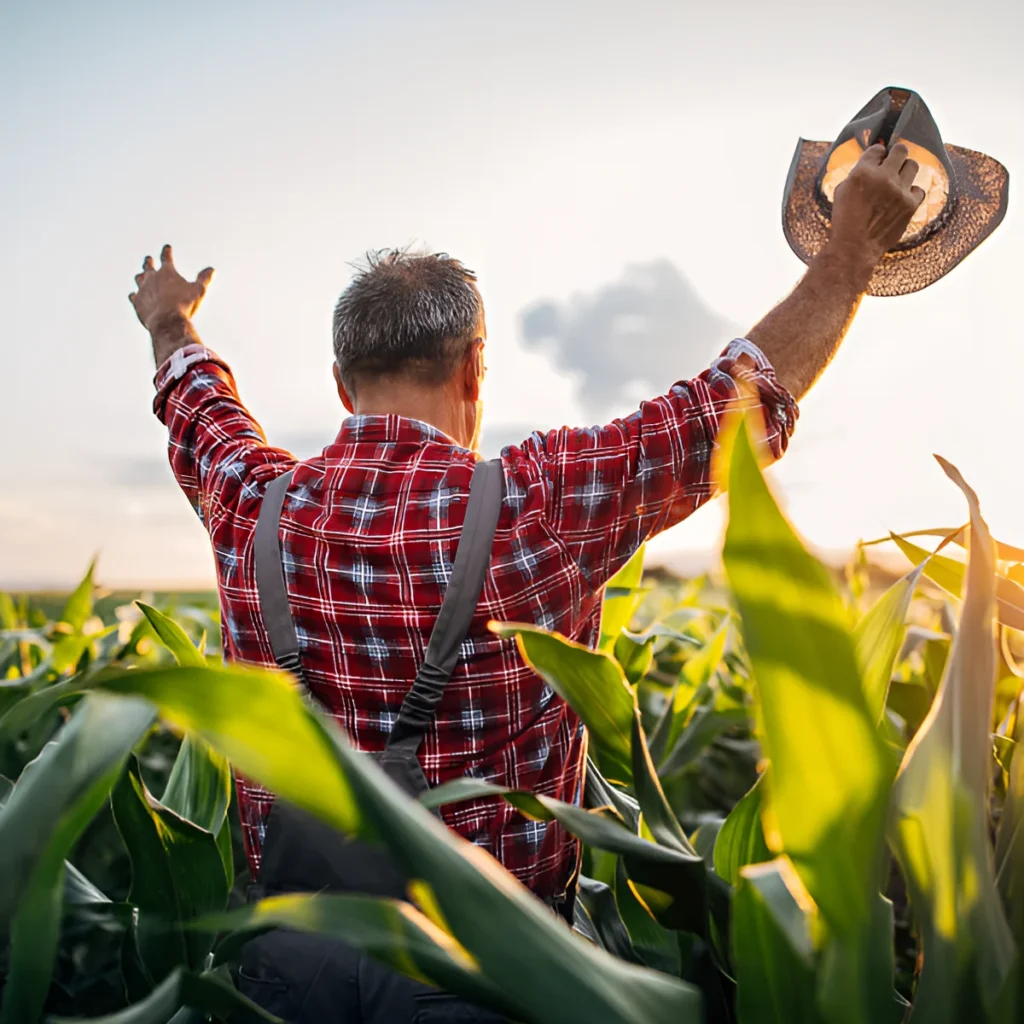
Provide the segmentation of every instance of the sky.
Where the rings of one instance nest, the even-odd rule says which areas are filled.
[[[478,273],[489,319],[486,454],[537,429],[604,421],[705,368],[734,333],[743,333],[795,285],[803,269],[782,235],[779,207],[797,138],[829,139],[881,87],[915,88],[930,106],[946,141],[987,152],[1011,169],[1011,205],[1001,228],[948,277],[915,296],[866,300],[839,354],[806,400],[788,455],[772,472],[773,487],[802,536],[822,550],[837,551],[863,537],[966,520],[962,498],[930,456],[938,451],[964,471],[997,537],[1024,543],[1024,476],[1015,462],[1024,369],[1024,225],[1017,211],[1015,175],[1024,165],[1024,5],[1012,0],[916,5],[867,0],[849,9],[796,2],[455,2],[142,4],[0,1],[0,382],[0,586],[59,586],[74,580],[98,551],[101,579],[115,585],[189,585],[213,580],[207,540],[167,469],[164,432],[151,413],[153,363],[149,343],[126,298],[143,257],[171,241],[181,271],[218,270],[197,325],[205,341],[232,364],[243,396],[274,442],[308,458],[333,439],[342,415],[330,376],[331,309],[362,252],[406,243],[451,252]],[[695,565],[718,551],[723,509],[714,503],[656,542],[652,559]]]

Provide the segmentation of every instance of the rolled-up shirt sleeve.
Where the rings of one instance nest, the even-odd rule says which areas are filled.
[[[534,463],[544,494],[545,516],[593,590],[602,586],[644,542],[686,518],[713,495],[712,462],[726,414],[760,406],[763,413],[765,439],[776,459],[784,453],[798,417],[797,403],[777,379],[773,368],[759,348],[746,339],[736,339],[700,376],[675,383],[665,394],[643,403],[635,413],[604,426],[579,429],[565,428],[531,436],[514,456]]]
[[[240,400],[233,376],[226,362],[205,346],[193,344],[178,350],[158,368],[154,381],[155,386],[154,413],[168,429],[168,449],[170,465],[181,488],[207,528],[211,529],[220,512],[234,508],[242,498],[257,496],[252,474],[261,466],[277,465],[282,473],[295,462],[288,452],[268,446],[261,427]]]

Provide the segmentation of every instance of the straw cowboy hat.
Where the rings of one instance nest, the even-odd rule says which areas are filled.
[[[881,91],[857,113],[833,143],[799,140],[789,172],[783,202],[783,227],[790,246],[806,264],[824,247],[830,225],[831,207],[835,191],[866,148],[880,141],[889,145],[902,142],[920,167],[915,182],[926,195],[898,246],[888,252],[877,267],[867,293],[878,296],[902,295],[921,290],[945,275],[996,229],[1007,211],[1008,172],[998,161],[978,152],[943,143],[935,121],[921,97],[911,90],[891,87]]]

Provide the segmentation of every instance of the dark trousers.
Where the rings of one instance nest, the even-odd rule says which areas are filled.
[[[274,929],[251,940],[243,948],[239,972],[239,990],[262,1008],[292,1024],[488,1024],[506,1024],[505,1019],[488,1010],[477,1008],[451,995],[416,982],[388,968],[342,941],[318,935]]]
[[[342,941],[320,935],[274,928],[249,941],[242,949],[238,980],[240,991],[257,1005],[290,1024],[504,1024],[509,1021],[495,1012],[474,1006],[453,995],[415,981],[391,969]],[[571,928],[571,915],[566,901],[549,904],[551,910]]]
[[[320,935],[277,929],[259,935],[244,945],[239,970],[239,989],[255,1004],[292,1024],[459,1024],[506,1024],[504,1018],[403,976],[342,941]],[[403,899],[407,880],[386,850],[343,837],[315,818],[277,799],[268,818],[259,883],[249,887],[250,903],[269,895],[302,892],[353,892]],[[550,909],[571,926],[575,895],[575,882],[571,897],[549,902]]]

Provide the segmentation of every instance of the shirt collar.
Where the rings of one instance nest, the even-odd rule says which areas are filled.
[[[342,445],[357,443],[405,443],[420,444],[430,441],[462,449],[455,440],[431,424],[415,419],[393,414],[359,414],[348,417],[343,421],[335,444]]]

